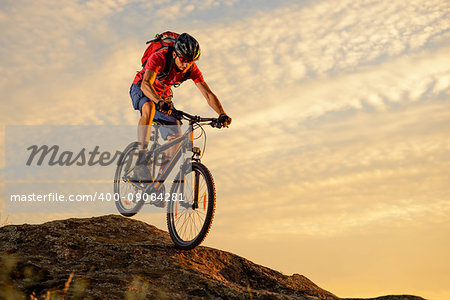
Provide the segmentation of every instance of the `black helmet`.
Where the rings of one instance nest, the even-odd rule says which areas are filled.
[[[176,40],[174,45],[176,54],[186,59],[186,60],[193,61],[198,60],[200,56],[200,48],[199,44],[196,39],[187,33],[181,33]]]

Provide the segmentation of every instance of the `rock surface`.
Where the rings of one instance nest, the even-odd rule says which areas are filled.
[[[54,297],[70,299],[189,299],[213,298],[222,299],[340,299],[336,296],[320,288],[302,275],[287,276],[268,268],[253,263],[234,254],[202,246],[190,251],[181,251],[174,248],[169,234],[141,221],[114,215],[92,218],[59,220],[37,225],[11,225],[0,228],[0,299],[22,299],[25,295],[39,298]],[[388,300],[407,299],[415,300],[423,298],[411,296],[386,296],[378,299]]]

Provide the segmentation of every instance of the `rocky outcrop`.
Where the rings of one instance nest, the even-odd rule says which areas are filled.
[[[167,233],[143,222],[114,215],[93,218],[60,220],[37,225],[11,225],[0,228],[0,252],[2,256],[0,274],[0,299],[20,299],[26,295],[37,298],[56,297],[62,299],[197,299],[205,298],[232,299],[339,299],[335,295],[320,288],[302,275],[287,276],[268,268],[255,264],[248,260],[228,252],[201,246],[191,251],[183,251],[175,249]],[[416,299],[414,298],[394,298],[398,299]]]

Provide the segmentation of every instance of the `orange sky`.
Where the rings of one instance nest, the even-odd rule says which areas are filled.
[[[202,48],[202,56],[198,64],[208,83],[221,100],[233,123],[228,130],[208,130],[208,148],[204,161],[214,174],[217,191],[217,209],[212,229],[204,244],[234,253],[288,274],[299,273],[340,297],[372,297],[388,294],[414,294],[431,299],[450,299],[450,227],[450,184],[450,55],[450,2],[441,0],[419,1],[277,1],[142,1],[115,0],[60,3],[54,0],[18,1],[0,3],[0,26],[2,33],[0,52],[0,81],[3,135],[7,125],[135,125],[139,114],[132,109],[128,91],[147,40],[163,30],[188,31],[198,39]],[[214,115],[194,85],[188,82],[174,91],[176,107],[198,114]],[[40,223],[52,219],[90,215],[68,213],[63,215],[9,214],[10,223]],[[165,229],[165,217],[144,212],[136,217]],[[1,142],[1,177],[5,178],[4,143]],[[3,191],[0,206],[5,207]]]

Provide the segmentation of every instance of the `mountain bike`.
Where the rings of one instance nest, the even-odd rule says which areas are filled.
[[[173,110],[172,115],[181,121],[186,119],[189,123],[188,128],[176,139],[160,144],[159,139],[159,128],[162,124],[153,124],[151,138],[152,145],[147,152],[151,177],[149,182],[136,181],[133,177],[133,170],[136,164],[138,149],[138,143],[134,142],[128,145],[122,153],[117,166],[114,182],[114,189],[115,201],[118,211],[123,215],[129,217],[134,215],[146,204],[152,204],[156,206],[167,206],[167,225],[170,236],[177,248],[187,250],[194,248],[204,240],[210,228],[214,215],[216,196],[213,178],[207,167],[200,161],[206,147],[206,133],[201,125],[209,125],[216,128],[221,128],[217,118],[206,118],[191,115],[181,111]],[[177,147],[164,172],[158,172],[158,161],[166,150],[175,146]],[[180,167],[175,177],[169,193],[166,193],[164,183],[169,175],[176,165]],[[204,134],[205,140],[203,151],[193,145],[194,133],[198,129],[202,130],[199,138]],[[158,182],[163,190],[153,191]]]

